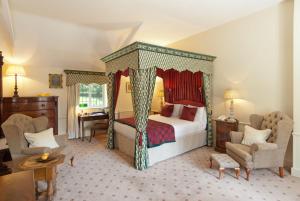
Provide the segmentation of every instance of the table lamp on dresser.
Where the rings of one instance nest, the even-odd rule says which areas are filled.
[[[6,71],[6,75],[9,76],[14,76],[15,78],[15,82],[14,93],[13,97],[19,97],[18,93],[18,89],[17,82],[18,76],[25,76],[25,71],[23,66],[19,65],[9,65],[8,69]]]
[[[238,99],[239,97],[239,95],[237,91],[231,89],[229,90],[225,90],[224,95],[224,99],[230,100],[230,109],[229,118],[226,120],[230,122],[235,122],[236,120],[234,114],[234,99]]]

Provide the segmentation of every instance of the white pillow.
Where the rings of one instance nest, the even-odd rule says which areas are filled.
[[[55,148],[59,147],[59,146],[56,141],[53,134],[53,128],[49,128],[49,129],[42,131],[38,133],[24,133],[24,135],[26,139],[29,143],[29,147],[48,147],[52,149]]]
[[[245,128],[244,133],[244,137],[241,143],[242,144],[249,145],[249,146],[255,143],[266,143],[266,141],[271,133],[271,129],[259,130],[256,129],[246,125]]]
[[[171,117],[179,117],[181,113],[181,111],[183,107],[181,104],[174,104],[166,102],[167,105],[174,105],[173,113],[172,113]]]

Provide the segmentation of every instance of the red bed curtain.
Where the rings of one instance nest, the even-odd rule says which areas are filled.
[[[117,71],[115,74],[115,81],[114,96],[113,94],[114,98],[114,108],[116,108],[116,106],[118,98],[120,88],[120,84],[121,78],[122,75],[127,77],[129,75],[129,71],[127,67],[127,69],[123,71]]]
[[[177,101],[186,100],[197,102],[204,104],[204,98],[202,94],[203,73],[201,72],[197,72],[193,73],[189,71],[184,71],[180,72],[176,70],[172,69],[171,69],[164,71],[161,69],[157,69],[157,76],[161,77],[163,79],[165,99],[166,102],[173,103]]]
[[[194,73],[187,70],[180,72],[174,69],[170,69],[165,71],[159,68],[157,68],[156,74],[163,79],[164,91],[165,101],[171,103],[178,101],[186,100],[200,103],[204,104],[204,97],[202,93],[203,73],[199,71]],[[115,74],[115,79],[114,102],[114,108],[116,108],[120,87],[120,81],[122,75],[127,77],[129,74],[129,70],[127,69],[123,71],[117,71]]]

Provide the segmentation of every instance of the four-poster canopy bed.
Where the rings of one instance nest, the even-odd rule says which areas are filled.
[[[107,148],[112,149],[115,147],[116,141],[114,124],[118,125],[118,130],[124,133],[123,137],[127,135],[126,132],[131,132],[125,127],[120,126],[120,122],[115,122],[114,112],[116,106],[120,84],[120,79],[121,75],[129,76],[132,89],[132,99],[134,114],[134,130],[136,135],[130,140],[134,146],[134,151],[135,167],[141,171],[156,162],[185,152],[204,145],[212,146],[211,103],[212,73],[212,68],[215,57],[211,56],[168,48],[139,42],[136,42],[100,59],[106,63],[106,71],[109,78],[108,92],[109,112],[109,124]],[[148,120],[155,83],[156,76],[162,77],[164,82],[165,99],[172,103],[187,104],[195,106],[205,106],[207,119],[206,124],[205,138],[190,138],[189,141],[201,141],[205,140],[205,142],[198,142],[174,154],[170,154],[157,160],[153,160],[149,162],[148,148],[149,142],[147,134],[149,133],[148,126]],[[160,152],[164,150],[167,152],[172,150],[172,146],[183,146],[178,142],[174,142],[158,146],[166,149],[157,150],[155,155],[164,155]],[[167,123],[171,121],[158,116],[149,118],[154,120]],[[178,127],[175,123],[168,123],[174,127],[176,134]],[[190,122],[180,119],[180,123],[185,125]],[[182,86],[182,82],[189,83],[193,86]],[[179,121],[179,119],[172,118],[173,122]],[[157,148],[154,146],[151,151]],[[172,80],[174,77],[177,81]]]

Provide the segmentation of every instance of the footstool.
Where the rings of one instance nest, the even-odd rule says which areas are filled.
[[[236,175],[237,179],[239,179],[240,171],[240,167],[239,163],[238,163],[228,155],[226,154],[211,154],[210,159],[210,168],[212,168],[212,163],[213,159],[219,166],[219,179],[223,178],[224,174],[225,168],[234,168],[235,170]]]

